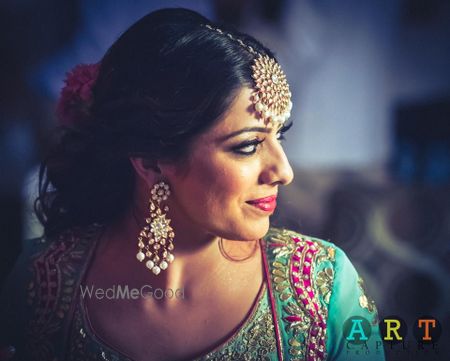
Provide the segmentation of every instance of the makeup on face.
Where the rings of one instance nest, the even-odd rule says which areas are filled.
[[[245,202],[259,209],[266,212],[273,212],[275,209],[277,204],[276,199],[277,199],[277,195],[272,195],[270,196],[256,199]]]
[[[254,154],[259,146],[265,141],[265,135],[274,132],[273,128],[253,127],[246,127],[227,135],[222,139],[231,139],[239,135],[248,133],[251,134],[256,134],[251,138],[242,141],[231,147],[232,151],[238,155],[246,156],[250,156]],[[280,142],[285,139],[284,134],[292,127],[292,123],[282,126],[275,132],[277,140]]]
[[[173,203],[171,208],[178,213],[173,218],[174,227],[186,230],[185,234],[198,234],[207,233],[234,240],[255,240],[265,235],[270,225],[269,218],[277,207],[278,186],[289,184],[294,176],[280,143],[283,138],[283,133],[289,129],[291,124],[276,127],[272,124],[263,124],[248,111],[251,89],[244,89],[224,118],[208,131],[200,135],[192,145],[188,166],[190,171],[182,176],[177,170],[178,166],[168,167],[164,171],[173,189]]]

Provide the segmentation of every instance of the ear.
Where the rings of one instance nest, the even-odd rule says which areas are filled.
[[[153,162],[147,159],[138,157],[130,157],[129,159],[138,177],[146,183],[150,188],[161,178],[161,171],[159,167],[156,162]]]

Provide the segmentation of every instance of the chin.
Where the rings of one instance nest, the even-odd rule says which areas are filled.
[[[245,241],[254,241],[255,239],[259,239],[265,236],[269,229],[270,225],[269,219],[267,216],[267,219],[263,221],[253,222],[249,222],[245,226],[245,227],[242,231],[240,239],[244,240]]]
[[[211,228],[210,229],[209,233],[214,235],[228,240],[247,241],[254,241],[259,239],[265,236],[268,231],[270,226],[270,222],[269,217],[261,217],[258,219],[246,217],[238,218],[234,216],[232,217],[229,222],[220,225],[219,227]]]

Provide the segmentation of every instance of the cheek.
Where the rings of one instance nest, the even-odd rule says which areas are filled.
[[[211,198],[229,198],[229,201],[246,200],[256,183],[255,177],[256,173],[255,169],[248,164],[244,165],[229,161],[228,163],[221,163],[203,170],[201,174],[207,176],[202,176],[204,189],[209,193]]]
[[[204,160],[198,156],[198,161],[190,164],[189,173],[183,178],[176,177],[172,179],[176,194],[174,208],[179,210],[180,220],[187,220],[191,226],[200,227],[223,237],[231,239],[243,239],[250,240],[260,237],[267,232],[268,224],[268,217],[254,217],[254,213],[249,210],[245,202],[258,196],[258,179],[261,168],[259,160],[255,158],[244,161],[236,161],[229,158],[216,160],[211,157]]]
[[[198,163],[196,167],[191,170],[189,182],[185,186],[185,191],[189,193],[189,198],[207,212],[222,213],[228,209],[239,206],[252,196],[252,192],[257,182],[257,171],[255,166],[251,164],[243,164],[235,162],[229,161],[210,162],[206,164],[202,163]]]

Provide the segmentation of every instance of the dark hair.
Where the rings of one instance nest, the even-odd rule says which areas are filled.
[[[35,210],[44,228],[45,235],[49,236],[72,227],[114,221],[125,211],[132,199],[135,181],[135,173],[129,160],[129,156],[139,156],[151,160],[181,161],[188,155],[190,145],[198,135],[209,128],[222,117],[235,98],[238,90],[244,86],[253,86],[251,66],[255,56],[237,41],[204,26],[212,22],[194,11],[183,9],[163,9],[148,14],[128,29],[111,47],[101,61],[98,78],[93,89],[93,102],[90,108],[88,121],[80,122],[79,126],[60,128],[48,156],[41,166],[39,180],[39,196],[35,203]],[[274,57],[272,53],[251,37],[219,25],[222,30],[252,47],[259,53]]]

